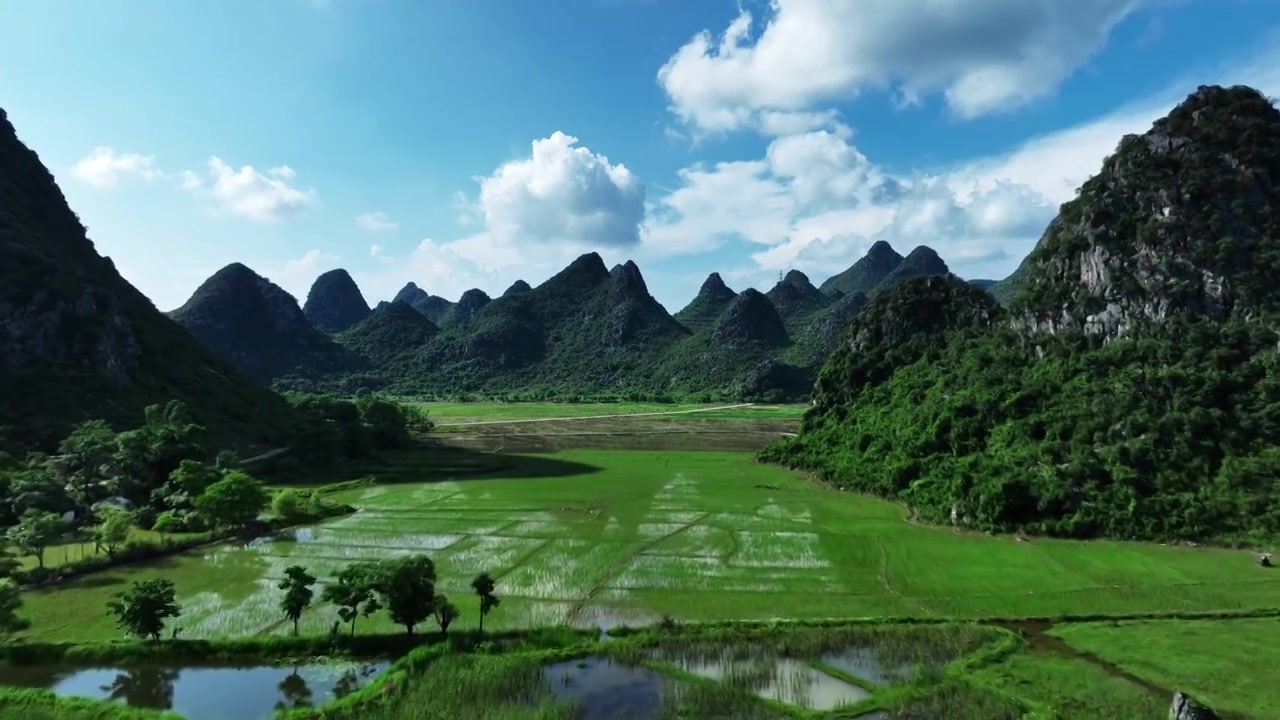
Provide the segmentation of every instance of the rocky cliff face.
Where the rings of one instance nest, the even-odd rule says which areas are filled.
[[[1108,341],[1178,316],[1189,319],[1249,318],[1276,311],[1277,295],[1271,289],[1280,270],[1280,255],[1270,248],[1280,235],[1280,113],[1258,92],[1248,87],[1202,87],[1141,136],[1126,136],[1098,174],[1083,185],[1079,197],[1065,204],[1026,262],[1024,279],[1012,305],[1017,325],[1027,331],[1053,333],[1077,330]]]
[[[177,399],[186,401],[197,418],[218,433],[258,434],[244,418],[280,416],[288,411],[283,401],[266,391],[253,388],[154,307],[152,303],[121,277],[110,260],[99,255],[52,177],[36,155],[21,142],[5,111],[0,110],[0,348],[0,426],[9,426],[8,437],[20,443],[54,440],[73,422],[99,416],[128,426],[139,423],[143,405]]]
[[[321,274],[312,285],[302,311],[312,325],[323,332],[331,334],[341,332],[362,321],[370,315],[370,308],[358,287],[346,270],[336,269]]]

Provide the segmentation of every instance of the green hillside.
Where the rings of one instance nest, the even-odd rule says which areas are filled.
[[[953,277],[912,279],[878,294],[860,314],[821,373],[800,437],[774,445],[764,458],[817,472],[835,486],[902,499],[923,519],[984,530],[1022,530],[1060,535],[1165,538],[1272,536],[1280,529],[1280,459],[1274,443],[1280,428],[1280,357],[1275,323],[1280,294],[1268,279],[1280,274],[1280,112],[1252,88],[1202,88],[1141,136],[1127,136],[1075,200],[1066,203],[1018,274],[1024,277],[1007,313],[986,293]]]

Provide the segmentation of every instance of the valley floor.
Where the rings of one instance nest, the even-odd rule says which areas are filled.
[[[983,536],[909,523],[903,506],[825,489],[793,473],[753,462],[753,450],[794,429],[804,408],[748,406],[666,414],[673,406],[541,406],[458,404],[431,408],[440,428],[415,450],[296,481],[309,486],[368,477],[366,486],[329,496],[359,508],[354,515],[246,544],[217,546],[144,564],[111,569],[25,595],[23,614],[33,622],[20,641],[94,643],[121,637],[105,610],[109,597],[135,580],[162,576],[175,582],[184,614],[175,624],[186,639],[288,635],[276,585],[288,565],[300,564],[323,581],[349,563],[426,552],[437,563],[438,585],[463,611],[456,630],[474,628],[477,614],[469,580],[483,570],[495,574],[501,604],[486,620],[486,630],[568,624],[585,628],[651,624],[667,616],[679,621],[871,619],[982,620],[1015,630],[1026,638],[1015,652],[959,672],[966,682],[1061,720],[1162,717],[1173,691],[1189,691],[1232,719],[1280,718],[1280,695],[1266,673],[1280,662],[1280,575],[1257,566],[1250,552],[1153,544]],[[334,608],[318,601],[302,616],[302,633],[323,637],[337,618]],[[1098,617],[1179,614],[1237,614],[1237,618],[1109,621]],[[403,632],[381,614],[357,621],[356,634]],[[415,706],[406,699],[360,717],[408,718]],[[961,699],[956,717],[989,717],[989,711]],[[464,716],[490,707],[457,707]],[[1055,624],[1027,618],[1076,618]]]

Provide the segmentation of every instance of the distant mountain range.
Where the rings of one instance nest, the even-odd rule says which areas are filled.
[[[239,263],[226,267],[205,282],[185,305],[169,314],[209,347],[253,379],[284,389],[348,390],[361,387],[410,395],[503,394],[543,397],[619,395],[633,397],[705,395],[709,397],[795,399],[808,395],[815,375],[848,324],[875,293],[911,277],[949,274],[947,264],[931,249],[921,245],[902,257],[886,242],[877,242],[851,267],[815,287],[804,273],[792,270],[765,294],[751,289],[735,293],[716,272],[708,277],[693,300],[673,316],[650,295],[640,269],[631,261],[608,270],[597,253],[585,254],[536,288],[519,280],[495,299],[479,289],[468,290],[455,302],[408,283],[392,300],[371,309],[346,270],[329,271],[315,280],[303,309],[283,290]]]

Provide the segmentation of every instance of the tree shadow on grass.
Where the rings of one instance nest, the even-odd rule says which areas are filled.
[[[433,441],[424,441],[411,449],[385,454],[379,457],[332,467],[330,481],[338,482],[372,476],[377,478],[379,484],[422,483],[484,479],[532,479],[583,476],[599,472],[603,469],[594,465],[543,455],[510,453],[498,448],[488,450],[464,448]]]

